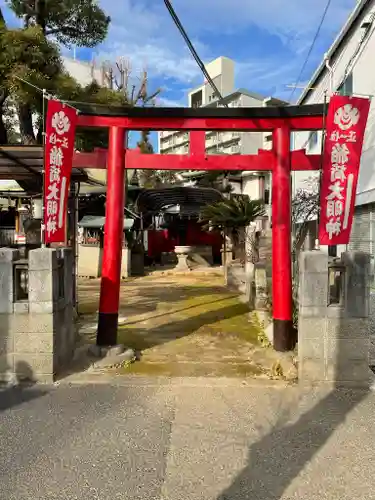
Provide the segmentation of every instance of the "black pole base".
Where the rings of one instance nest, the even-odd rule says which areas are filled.
[[[297,342],[297,333],[293,325],[292,320],[285,320],[273,319],[273,346],[276,351],[281,352],[286,352],[294,350]]]
[[[118,313],[103,313],[99,312],[98,321],[98,326],[96,344],[101,347],[118,345],[117,344],[118,315]]]

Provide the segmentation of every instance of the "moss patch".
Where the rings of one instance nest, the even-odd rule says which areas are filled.
[[[120,316],[126,317],[118,332],[118,342],[140,352],[140,360],[117,369],[117,373],[131,374],[177,376],[213,376],[252,377],[264,374],[265,370],[256,354],[261,348],[260,341],[260,325],[253,321],[249,321],[249,310],[247,305],[241,302],[236,294],[230,292],[222,286],[223,280],[222,276],[199,276],[192,274],[185,276],[146,277],[121,283]],[[88,316],[96,312],[98,305],[99,283],[90,282],[80,289],[81,306],[79,310]],[[86,339],[92,338],[92,334],[86,334]]]

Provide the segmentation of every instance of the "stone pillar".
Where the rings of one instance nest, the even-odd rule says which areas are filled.
[[[12,379],[14,371],[14,337],[12,327],[14,288],[14,276],[13,269],[14,263],[19,257],[19,253],[17,250],[8,248],[0,248],[0,381],[7,382]]]
[[[370,256],[360,252],[344,253],[341,258],[333,261],[322,251],[309,251],[301,253],[300,260],[299,319],[298,336],[299,379],[301,383],[328,383],[334,386],[350,386],[369,387],[371,373],[369,367],[369,296]]]
[[[175,269],[177,271],[190,271],[190,269],[187,261],[188,259],[188,254],[184,253],[176,253],[178,261],[176,266]]]
[[[128,247],[124,247],[122,251],[121,270],[121,277],[122,279],[127,278],[132,275],[131,274],[131,251]]]
[[[49,383],[54,381],[56,374],[71,361],[74,353],[75,341],[75,333],[73,311],[73,258],[71,249],[40,248],[29,252],[29,314],[14,316],[14,325],[15,345],[15,372],[18,379],[32,379],[36,381]]]

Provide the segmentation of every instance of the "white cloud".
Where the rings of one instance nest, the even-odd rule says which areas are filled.
[[[234,41],[236,34],[248,34],[251,41],[251,31],[255,26],[275,36],[275,42],[285,45],[295,55],[288,61],[278,61],[270,51],[261,59],[237,60],[238,84],[244,86],[269,87],[273,84],[281,93],[283,84],[293,82],[297,75],[326,5],[326,0],[235,0],[174,0],[173,5],[204,61],[220,55],[215,47],[199,42],[203,37],[207,41],[211,35],[232,33]],[[193,86],[201,80],[201,73],[185,46],[181,36],[174,25],[163,3],[152,0],[124,0],[120,2],[112,0],[101,0],[101,4],[113,19],[107,40],[100,49],[100,56],[113,59],[124,55],[130,57],[140,68],[146,66],[151,76],[160,77]],[[325,22],[322,28],[322,37],[331,37],[343,25],[356,0],[333,0]]]
[[[292,55],[286,62],[272,53],[272,48],[267,47],[262,56],[244,58],[246,47],[241,47],[241,55],[235,57],[237,65],[237,84],[250,89],[254,87],[258,90],[272,88],[279,95],[286,97],[284,88],[285,84],[294,82],[301,68],[303,61],[320,20],[327,0],[173,0],[173,5],[202,59],[208,61],[221,55],[232,55],[210,43],[210,37],[230,34],[233,40],[232,49],[238,35],[248,37],[250,45],[256,27],[273,35],[275,44],[286,47]],[[162,0],[99,0],[101,5],[112,18],[108,38],[97,50],[96,59],[114,60],[119,57],[128,57],[132,63],[134,76],[146,67],[150,78],[156,78],[164,86],[195,87],[202,79],[202,75],[168,13]],[[332,0],[321,34],[321,39],[330,40],[344,23],[356,0]],[[4,6],[4,0],[0,0],[0,6]]]

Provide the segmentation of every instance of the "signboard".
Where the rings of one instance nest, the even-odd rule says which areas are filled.
[[[77,111],[56,100],[49,100],[48,105],[46,123],[44,196],[44,243],[58,243],[66,241],[66,222],[67,204],[74,149],[75,132],[77,121]]]
[[[321,245],[336,245],[349,243],[355,204],[355,199],[363,141],[370,104],[369,99],[346,96],[333,95],[329,104],[326,127],[326,136],[324,148],[320,201],[319,241]]]

